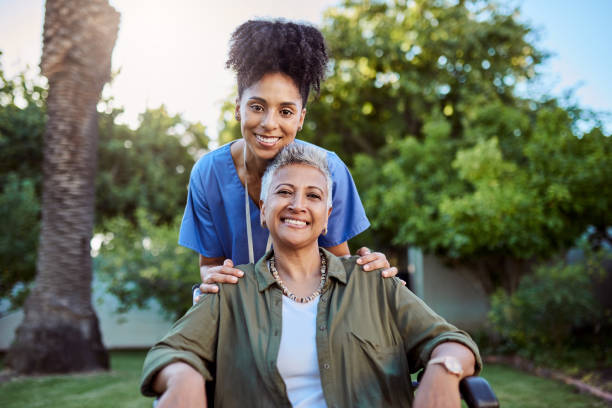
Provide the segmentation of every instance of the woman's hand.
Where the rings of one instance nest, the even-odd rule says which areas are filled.
[[[386,278],[390,277],[394,277],[398,273],[398,269],[395,267],[391,267],[386,257],[383,253],[379,252],[372,252],[366,247],[362,247],[356,252],[360,257],[357,261],[358,265],[363,265],[363,269],[366,271],[372,271],[378,269],[383,269],[382,276]]]
[[[245,274],[242,271],[233,267],[234,265],[231,259],[227,259],[223,260],[223,257],[214,258],[210,258],[200,255],[200,274],[202,283],[199,288],[202,293],[218,293],[219,288],[215,283],[237,283],[239,278]],[[199,300],[199,296],[193,299],[195,303]]]
[[[153,384],[153,388],[157,393],[161,394],[159,401],[158,408],[179,407],[207,407],[205,386],[205,382],[201,374],[189,365],[183,362],[176,362],[164,367],[157,375]]]

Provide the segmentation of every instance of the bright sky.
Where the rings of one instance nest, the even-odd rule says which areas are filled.
[[[119,119],[134,125],[138,114],[148,107],[156,107],[164,103],[171,113],[182,113],[189,121],[201,121],[207,126],[210,136],[216,136],[221,101],[229,95],[234,85],[233,74],[223,68],[230,34],[237,25],[252,17],[282,17],[319,24],[324,8],[336,4],[336,0],[232,1],[182,0],[109,0],[121,14],[121,27],[113,55],[113,70],[121,70],[111,88],[104,91],[115,97],[117,105],[125,107],[126,113]],[[540,46],[554,54],[544,69],[546,89],[557,95],[566,89],[579,86],[576,96],[582,105],[598,110],[612,111],[612,82],[609,77],[612,67],[612,53],[606,42],[612,35],[612,0],[557,0],[553,3],[547,0],[516,0],[515,4],[522,4],[524,19],[540,30]],[[0,0],[0,50],[4,51],[1,61],[9,77],[22,70],[27,64],[37,69],[41,52],[44,0]],[[612,131],[612,117],[608,122],[608,132]]]

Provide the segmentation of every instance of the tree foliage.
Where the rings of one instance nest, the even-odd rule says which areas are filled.
[[[591,225],[607,240],[606,227],[611,225],[611,201],[612,143],[594,120],[589,131],[580,130],[586,120],[594,117],[568,101],[547,97],[534,99],[522,96],[537,76],[538,65],[547,57],[536,45],[537,36],[529,26],[520,22],[520,10],[508,9],[494,2],[425,0],[381,2],[346,1],[326,12],[323,28],[331,53],[331,74],[323,86],[319,100],[310,104],[302,137],[338,152],[351,167],[373,227],[366,243],[400,255],[406,245],[415,245],[448,258],[476,264],[489,291],[500,284],[512,291],[527,262],[547,256],[569,246]]]
[[[0,273],[2,277],[0,284],[0,298],[6,298],[12,303],[21,304],[27,295],[28,283],[34,279],[35,273],[40,213],[40,199],[42,174],[42,138],[45,122],[45,107],[46,89],[40,82],[29,80],[24,72],[15,78],[7,78],[0,66],[0,216],[3,221],[0,227]]]
[[[593,361],[604,362],[611,357],[609,348],[604,343],[612,324],[612,311],[603,307],[593,295],[593,286],[601,284],[606,273],[602,266],[603,261],[610,262],[610,254],[603,251],[592,252],[587,249],[585,259],[574,263],[561,262],[551,265],[538,267],[533,274],[523,278],[517,290],[510,296],[500,288],[492,297],[492,305],[489,315],[491,323],[500,336],[500,342],[504,352],[520,352],[533,359],[544,362],[560,359],[574,347],[586,348]]]
[[[99,174],[96,181],[96,211],[101,221],[119,216],[125,217],[136,223],[135,212],[139,207],[155,215],[159,223],[169,223],[184,209],[189,173],[197,154],[208,146],[208,139],[204,126],[199,123],[189,123],[178,115],[170,115],[164,105],[158,108],[147,110],[139,116],[139,125],[135,130],[115,123],[115,118],[121,111],[117,109],[110,109],[110,113],[101,115],[100,125],[101,129],[99,155]]]
[[[97,276],[108,285],[109,292],[116,296],[119,302],[119,312],[125,312],[132,307],[145,308],[151,299],[157,300],[167,313],[175,319],[191,305],[189,289],[198,278],[197,267],[197,253],[178,245],[177,238],[186,198],[190,171],[201,151],[209,147],[205,127],[199,123],[189,123],[178,115],[170,116],[163,105],[159,109],[151,109],[140,115],[140,125],[135,131],[114,124],[114,110],[102,122],[113,129],[105,134],[105,143],[101,144],[100,159],[107,164],[99,171],[97,212],[103,216],[96,230],[104,238],[94,264]]]
[[[0,186],[2,186],[11,175],[18,174],[20,178],[33,180],[39,192],[40,188],[42,157],[42,135],[44,131],[45,119],[45,103],[47,92],[41,80],[29,80],[24,71],[15,78],[7,78],[0,64]]]
[[[119,312],[124,312],[133,307],[146,308],[151,299],[156,299],[170,318],[176,319],[188,309],[192,303],[189,289],[198,279],[196,254],[191,250],[177,244],[177,235],[182,217],[182,213],[175,216],[171,223],[160,223],[158,217],[139,207],[135,214],[135,224],[122,217],[117,217],[106,221],[102,229],[105,233],[99,255],[95,259],[95,268],[101,280],[107,284],[110,293],[116,296],[119,301]]]
[[[462,1],[458,2],[430,0],[381,2],[348,0],[326,12],[322,28],[330,49],[332,73],[322,89],[320,101],[309,106],[309,121],[304,134],[313,141],[337,151],[350,163],[354,153],[375,154],[390,142],[412,135],[422,140],[424,124],[433,113],[442,112],[450,127],[450,138],[461,139],[464,135],[464,120],[469,117],[474,106],[494,103],[513,104],[516,99],[513,93],[516,83],[534,77],[537,64],[545,57],[530,42],[531,30],[518,22],[514,13],[505,13],[493,4],[479,1]]]
[[[10,174],[4,179],[0,196],[0,217],[3,221],[0,225],[0,265],[2,277],[0,284],[0,298],[5,298],[12,304],[19,305],[23,303],[28,293],[28,284],[35,278],[36,254],[38,240],[40,207],[34,184],[30,179],[21,179],[15,174]]]

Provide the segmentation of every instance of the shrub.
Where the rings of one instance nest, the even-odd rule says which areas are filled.
[[[157,300],[169,317],[176,319],[192,305],[190,286],[200,281],[198,270],[198,255],[193,251],[177,244],[177,240],[181,217],[176,217],[171,224],[156,225],[156,220],[142,208],[136,211],[137,226],[124,218],[118,217],[106,222],[101,234],[104,238],[94,262],[97,277],[108,286],[108,291],[118,298],[119,304],[118,312],[125,312],[131,308],[146,308],[151,299]]]
[[[610,327],[610,311],[606,312],[596,299],[593,292],[595,282],[600,281],[604,276],[601,253],[587,256],[583,262],[571,264],[561,263],[537,268],[533,274],[523,277],[517,290],[510,295],[499,289],[491,298],[490,322],[502,341],[499,351],[516,352],[537,360],[537,356],[554,355],[561,358],[571,349],[589,344],[597,346],[597,333]]]

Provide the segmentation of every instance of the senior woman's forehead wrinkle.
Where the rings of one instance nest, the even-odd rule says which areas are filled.
[[[278,184],[273,188],[277,189],[281,187],[286,186],[294,189],[296,187],[294,184],[286,182],[283,182]],[[321,191],[321,192],[325,192],[327,189],[320,186],[314,185],[307,185],[306,188],[309,189],[317,189]]]
[[[315,184],[317,181],[321,181],[320,185],[325,186],[326,182],[325,175],[317,168],[307,164],[300,163],[296,163],[281,167],[273,174],[272,178],[278,185],[283,184],[296,186],[297,184],[320,187],[319,185]],[[307,175],[308,182],[304,184],[303,180]]]
[[[278,188],[282,186],[286,186],[288,187],[295,188],[295,185],[291,184],[293,183],[282,182],[280,183],[279,183],[274,187],[277,188]]]

